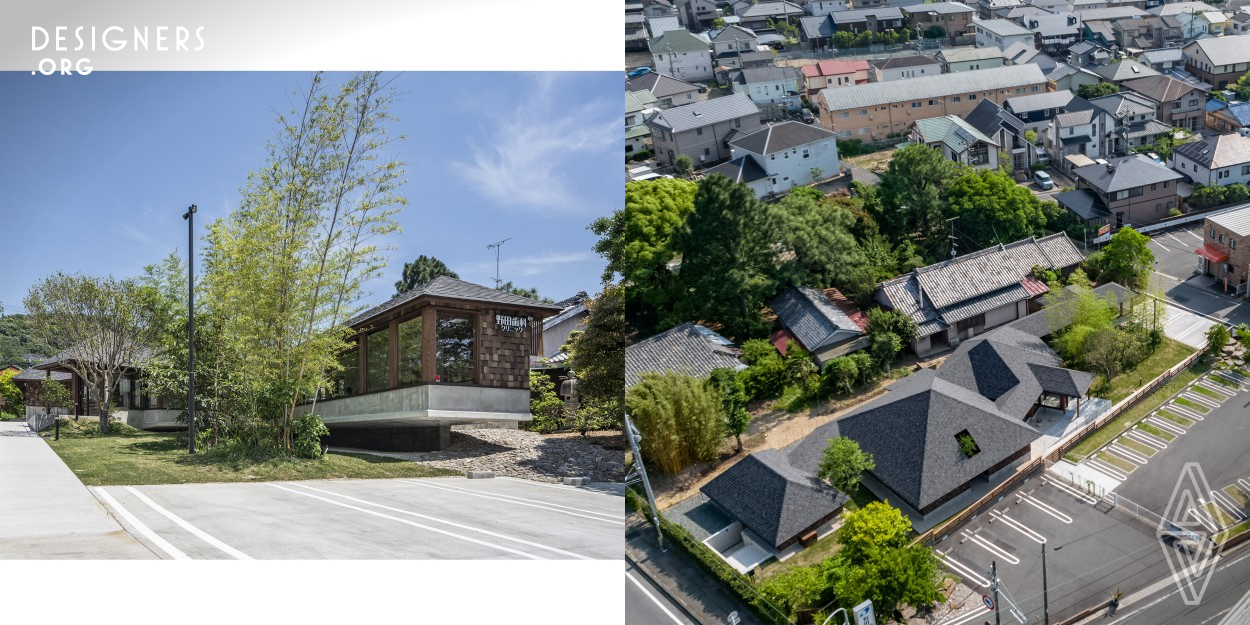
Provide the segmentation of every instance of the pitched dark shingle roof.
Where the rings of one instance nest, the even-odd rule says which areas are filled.
[[[799,537],[805,532],[834,515],[847,501],[847,496],[824,483],[812,474],[793,467],[783,453],[774,449],[765,449],[745,457],[704,486],[700,490],[744,525],[776,548]]]
[[[751,155],[745,155],[704,170],[704,175],[719,174],[723,175],[736,183],[748,183],[767,178],[768,174]]]
[[[819,290],[804,286],[789,288],[769,304],[782,325],[791,331],[805,349],[813,353],[829,346],[852,340],[864,334],[864,328],[852,318],[852,314],[837,305]]]
[[[15,381],[40,381],[44,379],[48,376],[49,372],[45,370],[31,369],[24,369],[10,378]],[[54,371],[51,374],[51,379],[58,381],[69,381],[73,375],[67,372]]]
[[[717,333],[702,326],[688,322],[628,346],[625,351],[626,387],[631,386],[638,382],[644,372],[675,372],[696,377],[706,377],[714,368],[744,369],[745,365],[738,359],[738,352],[729,341]]]
[[[761,114],[758,107],[745,93],[736,93],[730,95],[685,105],[657,112],[645,121],[649,125],[667,129],[673,132],[682,132],[729,120]]]
[[[1182,179],[1182,175],[1159,164],[1141,153],[1132,156],[1113,159],[1106,165],[1101,164],[1087,165],[1073,171],[1074,176],[1084,180],[1093,187],[1106,193],[1137,188],[1145,185]]]
[[[679,80],[657,72],[650,72],[626,82],[626,91],[647,91],[657,98],[669,97],[675,95],[698,91],[700,86]]]
[[[825,139],[834,138],[833,133],[817,126],[793,121],[777,123],[743,136],[736,137],[730,141],[731,145],[756,154],[767,155],[780,152]]]
[[[394,297],[386,302],[365,311],[348,321],[347,325],[354,326],[361,324],[376,316],[423,296],[438,297],[521,308],[537,309],[551,313],[559,312],[561,307],[446,276],[440,276],[427,283]]]

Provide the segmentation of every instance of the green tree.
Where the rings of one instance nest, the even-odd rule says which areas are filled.
[[[1132,359],[1133,343],[1129,334],[1113,327],[1107,327],[1088,333],[1084,340],[1080,357],[1082,361],[1103,375],[1105,380],[1109,381],[1121,370],[1124,365]]]
[[[720,395],[702,380],[672,372],[661,373],[645,372],[640,381],[628,389],[625,401],[632,420],[642,436],[640,451],[650,466],[663,473],[676,473],[696,462],[714,460],[724,432],[724,425]]]
[[[575,426],[583,436],[593,427],[615,427],[622,423],[622,411],[625,382],[624,352],[629,335],[623,303],[623,287],[609,284],[595,297],[586,301],[588,313],[582,332],[574,342],[569,363],[578,380],[577,386],[580,408],[575,417]]]
[[[1205,350],[1207,355],[1217,357],[1230,339],[1230,333],[1227,327],[1221,323],[1216,323],[1209,328],[1206,334],[1206,345]]]
[[[917,325],[911,317],[902,311],[877,307],[869,309],[867,313],[868,321],[867,333],[871,336],[885,332],[889,332],[895,334],[903,344],[909,344],[915,340],[917,331]]]
[[[850,563],[857,564],[869,561],[888,549],[906,546],[908,535],[912,528],[909,520],[897,509],[884,502],[874,501],[857,510],[845,512],[843,519],[843,524],[838,533],[838,542],[843,546],[839,553]]]
[[[883,371],[888,369],[903,348],[903,344],[898,335],[892,332],[880,332],[869,336],[869,350],[876,361],[881,367]]]
[[[531,422],[521,424],[526,429],[544,433],[556,431],[564,427],[565,409],[564,404],[555,391],[555,384],[548,375],[541,371],[531,370],[529,383],[530,393],[530,413],[532,417]]]
[[[856,440],[845,437],[838,437],[829,440],[818,469],[817,476],[826,481],[843,493],[852,494],[858,489],[862,473],[875,469],[875,463],[872,455],[861,450]]]
[[[921,144],[911,144],[894,152],[888,168],[881,176],[880,190],[881,214],[875,216],[883,231],[894,241],[900,241],[915,232],[937,243],[928,243],[927,257],[932,258],[945,257],[944,211],[943,197],[948,184],[955,174],[956,165],[937,150]]]
[[[751,419],[751,415],[746,406],[749,399],[743,382],[737,371],[727,368],[718,368],[711,371],[708,380],[709,384],[720,396],[725,427],[725,436],[734,436],[736,444],[736,452],[740,453],[743,448],[741,437],[749,425]]]
[[[1084,99],[1090,99],[1114,94],[1119,92],[1119,86],[1114,83],[1106,82],[1098,82],[1100,83],[1085,84],[1078,86],[1077,95]]]
[[[688,155],[680,154],[675,159],[673,165],[675,170],[679,175],[686,176],[693,170],[693,161]]]
[[[843,390],[849,395],[853,390],[852,386],[859,376],[859,369],[854,359],[846,356],[841,356],[828,361],[825,366],[825,373],[829,380]]]
[[[848,31],[838,31],[832,34],[831,41],[835,48],[850,48],[856,46],[857,42],[857,38],[856,34]]]
[[[37,399],[39,404],[44,407],[45,414],[50,414],[53,408],[68,409],[72,408],[72,399],[70,390],[61,382],[46,378],[40,382]]]
[[[22,391],[18,387],[12,380],[13,376],[17,374],[17,371],[10,371],[6,372],[0,372],[0,399],[4,400],[0,408],[0,412],[4,412],[21,416],[23,413],[24,400]]]
[[[767,206],[767,235],[759,243],[772,244],[774,254],[779,257],[772,272],[775,292],[790,286],[847,286],[855,275],[865,267],[866,259],[850,231],[855,219],[854,215],[843,206],[823,201],[819,193],[792,192],[780,201]]]
[[[758,587],[760,593],[769,603],[782,609],[797,623],[799,611],[815,608],[828,603],[833,597],[834,571],[831,560],[808,566],[792,567],[761,582]]]
[[[1243,101],[1250,99],[1250,72],[1249,72],[1238,79],[1234,84],[1229,86],[1229,89],[1234,91],[1237,95],[1237,99]]]
[[[149,344],[150,329],[144,317],[139,285],[133,280],[119,280],[112,277],[98,278],[57,272],[31,286],[23,302],[36,336],[63,355],[63,364],[85,381],[87,394],[99,407],[99,432],[109,432],[110,409],[114,402],[112,392],[116,383],[125,371],[142,362]]]
[[[555,300],[548,297],[540,296],[536,288],[528,288],[515,286],[511,281],[505,281],[497,287],[497,290],[507,293],[547,303],[555,303]]]
[[[627,319],[640,333],[650,334],[657,328],[658,311],[669,309],[677,296],[675,286],[676,276],[667,266],[675,257],[671,238],[684,225],[687,215],[693,211],[697,184],[679,179],[657,179],[648,181],[634,181],[625,183],[625,199],[623,208],[592,223],[590,230],[600,237],[593,249],[607,260],[602,280],[610,281],[619,276],[622,284],[630,285],[624,294]]]
[[[1050,326],[1055,337],[1052,342],[1052,346],[1067,362],[1082,363],[1087,340],[1096,333],[1111,329],[1118,314],[1118,305],[1114,295],[1109,293],[1101,297],[1093,292],[1087,285],[1076,285],[1070,289],[1064,289],[1050,297],[1047,308]]]
[[[939,39],[945,37],[946,33],[945,29],[938,25],[933,25],[924,31],[924,37],[930,39]]]
[[[52,355],[51,348],[37,339],[29,326],[28,315],[7,313],[0,307],[0,365],[11,364],[25,366],[31,364],[27,355],[33,355],[41,359]]]
[[[1155,260],[1153,254],[1148,245],[1150,238],[1129,227],[1124,227],[1115,233],[1102,251],[1100,266],[1103,282],[1112,281],[1131,288],[1145,288]]]
[[[751,189],[743,184],[732,182],[722,175],[714,174],[701,179],[694,201],[695,210],[687,216],[685,227],[673,235],[674,248],[682,257],[678,278],[680,291],[663,325],[668,327],[692,320],[721,326],[729,337],[740,340],[765,333],[768,326],[761,317],[766,299],[775,293],[775,284],[770,278],[776,255],[767,236],[766,212]]]
[[[712,29],[722,29],[726,27],[725,19],[718,17],[712,20]]]
[[[1042,234],[1046,220],[1039,199],[1025,187],[1018,184],[1007,175],[995,170],[965,170],[948,184],[946,199],[950,216],[959,218],[957,225],[960,232],[972,239],[974,249],[983,249],[999,243],[1006,243]]]
[[[395,283],[397,294],[401,294],[419,286],[427,283],[440,276],[445,276],[458,279],[458,275],[437,258],[430,256],[420,255],[414,261],[404,263],[402,279]]]
[[[835,575],[834,590],[841,604],[848,609],[866,600],[871,600],[880,614],[891,614],[901,604],[916,606],[929,606],[944,599],[940,583],[944,573],[938,558],[931,549],[923,544],[909,547],[898,547],[886,549],[872,559],[850,566],[842,559]]]

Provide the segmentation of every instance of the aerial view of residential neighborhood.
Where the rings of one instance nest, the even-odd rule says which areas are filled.
[[[625,202],[592,226],[610,273],[620,279],[629,336],[625,354],[627,456],[626,611],[628,624],[1179,624],[1250,624],[1250,143],[1250,3],[1143,0],[805,0],[625,0]]]

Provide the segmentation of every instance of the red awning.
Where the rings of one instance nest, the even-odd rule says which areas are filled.
[[[1229,259],[1227,253],[1219,251],[1204,244],[1195,250],[1197,254],[1214,263],[1226,262]]]

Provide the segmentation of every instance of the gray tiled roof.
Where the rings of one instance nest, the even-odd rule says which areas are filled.
[[[1159,164],[1141,153],[1127,157],[1109,159],[1108,165],[1096,164],[1080,167],[1073,171],[1073,175],[1084,180],[1093,187],[1107,193],[1136,188],[1144,185],[1168,181],[1180,180],[1182,175]]]
[[[938,61],[931,57],[924,55],[905,55],[907,56],[891,57],[881,61],[873,62],[874,66],[881,70],[914,67],[926,65],[939,65]]]
[[[804,8],[794,3],[783,1],[765,1],[756,3],[737,15],[745,19],[779,16],[793,16],[797,17],[805,13]]]
[[[999,67],[923,77],[901,81],[826,88],[819,92],[825,111],[838,111],[927,98],[938,98],[972,92],[984,92],[1046,83],[1045,78],[1038,65],[1029,64],[1022,66]]]
[[[626,91],[647,91],[657,98],[662,98],[680,94],[699,91],[699,86],[656,72],[650,72],[626,82]]]
[[[818,16],[803,16],[799,18],[799,25],[807,39],[817,39],[830,36],[836,29],[832,19],[829,15],[822,15]]]
[[[745,368],[731,342],[717,333],[702,326],[688,322],[628,346],[625,351],[626,385],[631,386],[638,382],[644,372],[675,372],[696,377],[705,377],[715,368],[730,368],[738,370]]]
[[[554,304],[550,304],[446,276],[439,276],[433,280],[392,298],[385,302],[363,312],[346,323],[350,326],[356,326],[367,322],[372,318],[423,296],[455,299],[481,303],[557,312],[561,309]]]
[[[687,52],[704,52],[710,50],[710,44],[704,39],[685,30],[667,31],[649,40],[648,45],[652,54],[657,54]]]
[[[1250,62],[1250,35],[1236,35],[1198,39],[1185,47],[1195,46],[1205,54],[1213,65],[1231,65]]]
[[[1032,34],[1032,32],[1009,20],[1003,19],[979,20],[974,20],[974,26],[978,26],[987,31],[1002,36],[1014,36]]]
[[[960,307],[984,296],[998,297],[1007,289],[1013,289],[1029,276],[1034,265],[1056,270],[1079,264],[1084,258],[1064,233],[1058,233],[1039,239],[1027,239],[971,253],[919,269],[903,276],[881,283],[880,290],[890,307],[909,315],[921,328],[917,336],[923,337],[954,322],[945,315],[959,316],[965,309]]]
[[[681,132],[721,122],[759,114],[759,107],[743,92],[684,105],[657,112],[647,120],[647,124],[665,128],[674,132]]]
[[[1117,119],[1127,116],[1133,116],[1154,113],[1156,104],[1144,96],[1130,91],[1126,91],[1096,98],[1088,101],[1093,105],[1109,113]]]
[[[49,372],[45,370],[41,370],[30,368],[21,371],[13,375],[11,379],[15,381],[32,381],[36,382],[44,379],[48,376]],[[72,377],[71,373],[59,371],[53,371],[50,378],[57,381],[69,381]]]
[[[1049,92],[1012,97],[1004,100],[1004,107],[1016,113],[1021,113],[1052,109],[1065,108],[1076,96],[1068,89]]]
[[[740,69],[735,71],[733,81],[739,84],[746,85],[755,83],[777,81],[789,81],[797,86],[801,75],[797,68],[782,66],[766,66],[762,67]]]
[[[1156,102],[1163,103],[1171,102],[1194,90],[1201,90],[1195,85],[1177,79],[1170,76],[1160,75],[1125,81],[1121,86],[1123,88],[1142,95]]]
[[[765,449],[749,455],[736,463],[700,489],[707,496],[763,539],[778,547],[801,536],[805,532],[834,515],[847,501],[847,496],[826,484],[811,473],[793,467],[783,453],[775,449]]]
[[[1002,51],[997,47],[989,46],[991,47],[971,48],[960,48],[941,51],[936,55],[947,63],[954,63],[967,61],[982,60],[999,57],[1002,57]]]
[[[962,13],[975,12],[975,9],[965,4],[958,2],[934,2],[905,7],[903,11],[909,14],[918,14],[930,12],[938,14],[957,14]]]
[[[757,36],[751,30],[735,25],[730,25],[716,32],[710,37],[711,41],[720,43],[729,42],[752,42],[757,41]]]
[[[1116,63],[1112,63],[1092,69],[1095,73],[1105,80],[1111,82],[1119,82],[1139,78],[1160,75],[1157,71],[1146,65],[1132,59],[1124,59]]]
[[[948,115],[949,116],[916,120],[915,127],[917,134],[924,144],[943,143],[955,154],[962,154],[972,145],[979,142],[998,147],[997,141],[983,133],[974,126],[958,116]]]
[[[1245,137],[1238,133],[1231,133],[1208,138],[1202,141],[1190,142],[1174,148],[1173,154],[1186,158],[1208,169],[1221,168],[1242,164],[1250,163],[1250,137]]]
[[[876,7],[863,9],[839,11],[833,12],[830,16],[835,24],[841,24],[865,21],[868,17],[872,16],[878,20],[903,19],[902,11],[898,8],[892,7]]]
[[[863,330],[843,311],[832,302],[820,291],[811,287],[799,286],[788,289],[775,299],[769,306],[777,315],[781,325],[790,330],[807,351],[815,353],[825,347],[851,340],[864,334]]]
[[[791,121],[787,121],[778,124],[774,124],[746,135],[740,136],[731,140],[730,144],[756,154],[767,155],[780,152],[834,137],[833,133],[815,125]]]
[[[1097,218],[1110,216],[1110,212],[1096,194],[1086,189],[1074,189],[1054,195],[1055,202],[1075,213],[1083,219],[1088,221]]]
[[[722,175],[736,183],[748,183],[767,178],[768,174],[759,164],[754,157],[748,154],[704,170],[704,175],[718,174]]]

